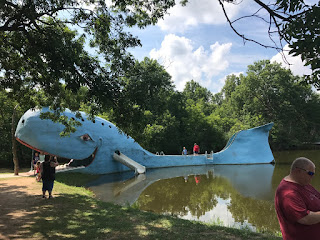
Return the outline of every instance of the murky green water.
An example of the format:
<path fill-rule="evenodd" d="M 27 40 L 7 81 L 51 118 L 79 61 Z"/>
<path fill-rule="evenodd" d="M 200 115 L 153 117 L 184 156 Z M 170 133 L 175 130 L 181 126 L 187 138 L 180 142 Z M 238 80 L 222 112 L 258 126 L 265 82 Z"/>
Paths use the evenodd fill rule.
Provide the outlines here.
<path fill-rule="evenodd" d="M 266 230 L 272 232 L 280 231 L 274 207 L 274 193 L 282 178 L 288 174 L 291 162 L 297 157 L 306 156 L 315 162 L 316 166 L 320 166 L 320 150 L 308 151 L 295 151 L 274 153 L 276 164 L 246 165 L 216 165 L 196 167 L 183 167 L 148 170 L 146 174 L 134 177 L 131 173 L 109 175 L 103 176 L 97 181 L 90 183 L 90 187 L 101 200 L 114 202 L 120 204 L 134 204 L 143 210 L 164 214 L 174 215 L 185 219 L 189 219 L 241 228 L 247 227 L 253 230 Z M 320 191 L 320 172 L 314 176 L 312 184 Z"/>

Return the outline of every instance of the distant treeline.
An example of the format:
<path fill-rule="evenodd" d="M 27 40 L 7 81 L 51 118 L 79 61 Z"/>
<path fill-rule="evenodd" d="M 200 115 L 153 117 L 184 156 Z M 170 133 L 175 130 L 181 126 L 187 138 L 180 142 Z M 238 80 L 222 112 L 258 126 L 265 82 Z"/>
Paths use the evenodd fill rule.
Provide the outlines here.
<path fill-rule="evenodd" d="M 271 130 L 269 140 L 272 150 L 280 150 L 300 148 L 306 143 L 320 141 L 320 101 L 319 94 L 312 90 L 311 86 L 303 83 L 302 78 L 294 75 L 277 63 L 271 63 L 267 60 L 260 61 L 248 66 L 247 72 L 238 76 L 232 75 L 228 76 L 223 87 L 220 92 L 214 94 L 198 83 L 192 80 L 186 83 L 184 90 L 180 92 L 175 90 L 170 76 L 159 63 L 146 57 L 142 62 L 136 62 L 135 71 L 131 76 L 123 77 L 120 94 L 116 97 L 114 105 L 107 109 L 99 109 L 98 115 L 114 123 L 127 134 L 131 136 L 144 148 L 154 153 L 162 151 L 166 154 L 180 154 L 184 146 L 191 153 L 194 142 L 199 144 L 202 153 L 221 150 L 225 145 L 229 137 L 239 130 L 251 128 L 274 121 L 274 126 Z M 11 133 L 11 126 L 13 110 L 19 102 L 16 114 L 16 122 L 26 110 L 37 105 L 52 105 L 51 99 L 46 99 L 44 92 L 34 90 L 34 96 L 33 101 L 13 101 L 9 91 L 2 90 L 0 94 L 1 105 L 0 122 L 1 140 L 0 167 L 12 166 Z M 82 111 L 88 112 L 92 110 L 81 97 L 81 91 L 87 91 L 83 87 L 79 93 L 71 93 L 65 90 L 66 98 L 70 107 L 71 98 L 80 105 Z M 30 166 L 31 150 L 18 144 L 19 163 L 23 166 Z"/>

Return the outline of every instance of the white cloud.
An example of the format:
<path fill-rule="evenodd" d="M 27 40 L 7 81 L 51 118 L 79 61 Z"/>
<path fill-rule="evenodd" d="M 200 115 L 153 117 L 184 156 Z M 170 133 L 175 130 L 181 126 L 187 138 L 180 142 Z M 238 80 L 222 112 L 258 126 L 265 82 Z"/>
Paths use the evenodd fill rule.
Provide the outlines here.
<path fill-rule="evenodd" d="M 304 64 L 301 59 L 300 56 L 293 56 L 289 55 L 290 48 L 289 48 L 287 44 L 284 48 L 283 54 L 284 54 L 286 61 L 285 61 L 280 53 L 279 53 L 272 57 L 270 61 L 273 62 L 275 62 L 274 61 L 282 64 L 282 66 L 286 68 L 291 70 L 294 75 L 298 75 L 302 76 L 305 74 L 311 74 L 311 68 L 309 67 L 304 66 Z"/>
<path fill-rule="evenodd" d="M 201 24 L 213 24 L 213 25 L 226 23 L 226 19 L 224 15 L 221 7 L 218 1 L 206 0 L 190 0 L 185 7 L 181 6 L 177 0 L 176 2 L 177 4 L 171 9 L 169 10 L 169 14 L 165 15 L 164 19 L 159 20 L 158 25 L 163 31 L 176 32 L 184 32 L 187 28 Z M 225 2 L 225 8 L 230 18 L 234 17 L 240 9 L 240 5 L 231 4 Z"/>
<path fill-rule="evenodd" d="M 229 66 L 228 55 L 232 45 L 231 43 L 221 44 L 217 42 L 211 45 L 209 50 L 207 52 L 202 45 L 196 49 L 194 49 L 192 41 L 184 37 L 180 37 L 173 34 L 168 34 L 164 39 L 159 50 L 152 49 L 150 53 L 150 57 L 157 60 L 165 67 L 167 72 L 171 75 L 177 90 L 182 91 L 186 82 L 192 80 L 199 82 L 200 85 L 216 92 L 215 89 L 222 84 L 213 82 L 213 77 L 219 75 Z"/>

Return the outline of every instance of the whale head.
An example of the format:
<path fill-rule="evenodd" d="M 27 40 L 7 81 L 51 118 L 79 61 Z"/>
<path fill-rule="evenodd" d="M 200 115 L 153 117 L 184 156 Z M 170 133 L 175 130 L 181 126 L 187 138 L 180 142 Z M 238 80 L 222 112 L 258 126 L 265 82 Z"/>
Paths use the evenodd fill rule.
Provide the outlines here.
<path fill-rule="evenodd" d="M 70 166 L 75 167 L 82 166 L 77 171 L 93 174 L 100 174 L 125 171 L 130 169 L 128 167 L 118 162 L 113 160 L 113 154 L 118 151 L 126 154 L 131 157 L 135 157 L 138 160 L 142 160 L 144 156 L 151 153 L 146 151 L 132 138 L 121 131 L 112 123 L 99 117 L 95 117 L 92 121 L 85 113 L 80 112 L 81 117 L 77 118 L 75 113 L 67 109 L 60 115 L 80 121 L 81 125 L 76 127 L 76 131 L 67 136 L 59 136 L 65 127 L 63 124 L 55 122 L 50 119 L 41 119 L 41 113 L 51 112 L 50 108 L 42 108 L 41 110 L 37 109 L 29 109 L 20 119 L 16 129 L 15 136 L 18 141 L 30 148 L 48 155 L 53 155 L 68 159 L 74 159 Z"/>
<path fill-rule="evenodd" d="M 82 125 L 77 128 L 76 132 L 72 133 L 68 136 L 60 136 L 60 133 L 64 130 L 64 125 L 52 121 L 48 119 L 40 119 L 40 113 L 51 111 L 47 108 L 42 108 L 41 110 L 37 109 L 29 109 L 20 119 L 16 129 L 15 136 L 18 141 L 32 149 L 49 155 L 53 155 L 69 159 L 82 160 L 86 159 L 86 165 L 89 165 L 94 159 L 96 153 L 101 145 L 101 139 L 100 134 L 102 129 L 108 130 L 109 126 L 115 127 L 113 124 L 103 119 L 97 117 L 94 121 L 88 120 L 85 114 L 81 112 L 81 118 L 76 120 L 81 122 Z M 69 110 L 61 113 L 69 118 L 76 118 L 74 113 Z"/>

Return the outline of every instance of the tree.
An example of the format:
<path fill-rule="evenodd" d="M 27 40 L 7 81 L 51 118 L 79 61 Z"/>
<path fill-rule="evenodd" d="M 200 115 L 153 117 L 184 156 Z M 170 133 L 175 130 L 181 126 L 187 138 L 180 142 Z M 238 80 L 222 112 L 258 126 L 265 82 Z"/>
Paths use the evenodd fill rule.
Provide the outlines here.
<path fill-rule="evenodd" d="M 236 87 L 240 85 L 240 78 L 232 74 L 233 75 L 229 75 L 226 77 L 225 84 L 222 89 L 222 91 L 221 91 L 225 99 L 226 100 L 228 101 L 231 97 L 232 93 L 235 91 Z"/>
<path fill-rule="evenodd" d="M 291 49 L 289 53 L 294 56 L 298 56 L 299 55 L 306 66 L 310 65 L 313 72 L 310 76 L 306 76 L 306 82 L 314 85 L 318 88 L 320 88 L 320 63 L 319 59 L 320 53 L 320 2 L 312 4 L 308 4 L 307 1 L 301 0 L 290 1 L 284 0 L 276 0 L 266 3 L 259 0 L 254 0 L 259 9 L 250 15 L 241 17 L 235 20 L 231 20 L 225 10 L 225 4 L 228 3 L 239 4 L 239 1 L 233 0 L 218 0 L 222 8 L 228 22 L 233 31 L 245 41 L 250 41 L 267 48 L 274 48 L 282 52 L 284 44 L 288 44 Z M 260 42 L 254 39 L 249 38 L 237 30 L 235 24 L 240 21 L 244 21 L 248 22 L 253 21 L 264 21 L 268 26 L 268 34 L 274 45 L 269 45 Z M 182 0 L 181 3 L 186 6 L 188 0 Z"/>
<path fill-rule="evenodd" d="M 28 148 L 21 145 L 16 145 L 16 141 L 14 137 L 15 130 L 17 121 L 22 115 L 25 111 L 37 105 L 38 99 L 38 92 L 34 90 L 29 90 L 21 91 L 19 97 L 14 95 L 13 92 L 2 90 L 0 90 L 0 102 L 1 106 L 0 115 L 0 133 L 3 138 L 0 145 L 1 152 L 0 156 L 3 161 L 3 166 L 7 167 L 11 166 L 12 162 L 11 159 L 13 160 L 14 166 L 14 171 L 17 176 L 18 174 L 20 165 L 22 162 L 22 166 L 26 166 L 26 163 L 30 163 L 31 152 Z M 15 99 L 20 97 L 20 104 Z M 18 161 L 18 159 L 23 160 L 27 161 Z"/>
<path fill-rule="evenodd" d="M 0 154 L 0 158 L 4 161 L 2 162 L 6 167 L 9 166 L 9 161 L 5 161 L 10 159 L 10 160 L 12 164 L 11 158 L 12 160 L 12 151 L 9 151 L 12 149 L 11 140 L 11 123 L 13 110 L 15 106 L 16 102 L 9 101 L 11 100 L 7 98 L 7 93 L 4 91 L 0 91 L 0 103 L 2 107 L 0 109 L 0 133 L 2 137 L 2 141 L 0 143 L 0 147 L 1 151 Z"/>
<path fill-rule="evenodd" d="M 105 1 L 94 0 L 90 1 L 64 0 L 58 2 L 54 0 L 42 1 L 36 0 L 32 1 L 26 0 L 21 1 L 5 0 L 0 3 L 0 84 L 2 88 L 10 88 L 18 92 L 21 85 L 26 83 L 30 87 L 36 86 L 45 90 L 47 94 L 59 98 L 59 85 L 64 84 L 69 89 L 76 92 L 82 85 L 88 87 L 87 98 L 92 105 L 92 114 L 104 108 L 111 106 L 120 93 L 119 79 L 123 76 L 134 63 L 133 58 L 127 51 L 128 48 L 140 45 L 140 41 L 129 33 L 124 31 L 125 27 L 137 26 L 142 28 L 150 24 L 155 24 L 157 20 L 165 15 L 168 9 L 175 5 L 175 0 L 144 1 L 140 0 L 113 0 L 109 6 Z M 270 36 L 274 28 L 282 40 L 290 44 L 292 54 L 300 54 L 303 60 L 310 64 L 314 72 L 308 81 L 317 85 L 319 78 L 319 5 L 307 5 L 301 0 L 288 2 L 284 0 L 280 0 L 274 3 L 265 4 L 259 0 L 254 1 L 270 15 Z M 84 47 L 85 41 L 90 42 L 90 47 L 96 50 L 99 57 L 92 56 Z M 254 41 L 237 32 L 227 15 L 226 16 L 231 26 L 243 39 Z M 68 29 L 82 29 L 83 34 Z M 225 1 L 219 0 L 223 10 Z M 181 0 L 181 4 L 186 4 L 189 0 Z M 246 19 L 250 16 L 245 16 L 235 21 Z M 259 17 L 257 13 L 249 17 Z M 228 0 L 225 2 L 234 3 L 234 0 Z M 55 110 L 60 106 L 53 106 Z"/>
<path fill-rule="evenodd" d="M 16 110 L 18 106 L 19 105 L 16 105 L 13 110 L 12 116 L 11 129 L 12 148 L 13 157 L 14 167 L 14 174 L 17 175 L 18 175 L 19 171 L 19 164 L 17 152 L 17 145 L 15 137 L 15 133 L 16 117 Z"/>
<path fill-rule="evenodd" d="M 210 91 L 203 87 L 198 83 L 193 80 L 192 80 L 188 82 L 187 82 L 184 88 L 183 92 L 186 98 L 191 99 L 194 101 L 197 101 L 202 99 L 206 102 L 210 102 L 212 98 L 212 95 Z"/>
<path fill-rule="evenodd" d="M 0 32 L 0 39 L 1 43 L 0 52 L 1 59 L 0 64 L 3 74 L 0 79 L 2 88 L 10 88 L 13 92 L 17 92 L 26 87 L 31 88 L 37 87 L 44 90 L 46 94 L 57 99 L 56 103 L 60 102 L 61 95 L 59 91 L 62 85 L 76 93 L 82 85 L 88 88 L 87 99 L 92 103 L 97 102 L 107 104 L 111 102 L 118 87 L 115 74 L 110 72 L 102 66 L 98 59 L 90 56 L 84 49 L 84 36 L 77 37 L 76 31 L 70 31 L 67 26 L 58 20 L 46 19 L 39 23 L 35 29 L 16 31 L 8 31 Z M 129 56 L 124 56 L 120 53 L 109 52 L 113 57 L 114 62 L 109 66 L 119 73 L 123 72 L 126 67 L 126 63 L 119 67 L 117 64 L 120 60 L 129 62 Z M 121 50 L 116 43 L 113 50 L 116 52 Z M 52 103 L 54 109 L 62 106 Z M 128 41 L 127 39 L 122 41 Z"/>
<path fill-rule="evenodd" d="M 195 81 L 191 80 L 191 81 L 186 83 L 185 87 L 182 93 L 184 97 L 185 101 L 185 107 L 186 115 L 181 119 L 181 123 L 184 134 L 182 138 L 184 141 L 183 145 L 193 147 L 192 143 L 196 142 L 198 143 L 202 152 L 206 151 L 210 152 L 212 150 L 216 151 L 222 149 L 224 142 L 224 138 L 222 130 L 210 116 L 216 107 L 216 106 L 213 102 L 213 96 L 211 92 L 205 88 Z"/>
<path fill-rule="evenodd" d="M 213 110 L 214 106 L 212 103 L 213 99 L 213 96 L 211 92 L 207 89 L 203 87 L 198 83 L 193 80 L 187 82 L 183 91 L 183 95 L 184 95 L 186 99 L 188 99 L 192 100 L 195 104 L 199 102 L 201 102 L 203 107 L 202 111 L 203 111 L 205 115 L 209 115 Z"/>
<path fill-rule="evenodd" d="M 120 93 L 121 88 L 119 79 L 135 64 L 132 55 L 127 52 L 128 48 L 141 45 L 138 39 L 125 31 L 124 28 L 136 25 L 140 27 L 155 23 L 158 18 L 162 17 L 168 7 L 172 6 L 172 1 L 158 1 L 151 3 L 140 1 L 129 1 L 115 0 L 112 5 L 107 5 L 105 1 L 52 0 L 44 1 L 36 0 L 32 1 L 26 0 L 19 1 L 11 0 L 2 0 L 0 4 L 0 90 L 10 89 L 12 94 L 8 95 L 11 100 L 19 103 L 23 101 L 28 103 L 32 99 L 25 99 L 36 89 L 45 95 L 44 100 L 38 101 L 37 106 L 51 106 L 55 113 L 41 116 L 63 123 L 66 127 L 63 136 L 75 130 L 75 126 L 82 124 L 78 121 L 67 120 L 59 115 L 67 107 L 74 111 L 79 109 L 80 104 L 70 104 L 70 90 L 73 95 L 78 95 L 81 87 L 85 87 L 86 91 L 82 92 L 91 116 L 113 106 Z M 87 40 L 89 47 L 96 51 L 97 57 L 84 48 Z"/>
<path fill-rule="evenodd" d="M 13 0 L 2 0 L 0 4 L 0 90 L 4 91 L 9 89 L 11 93 L 7 95 L 9 101 L 20 103 L 29 103 L 33 107 L 32 93 L 36 90 L 43 98 L 35 104 L 41 106 L 50 106 L 55 110 L 54 114 L 47 114 L 41 116 L 64 124 L 66 127 L 62 135 L 75 131 L 75 127 L 82 123 L 59 116 L 66 106 L 72 110 L 79 110 L 80 104 L 70 100 L 70 95 L 81 95 L 86 101 L 86 107 L 90 112 L 91 117 L 95 114 L 113 106 L 120 93 L 121 88 L 119 79 L 135 64 L 132 55 L 127 52 L 128 48 L 141 45 L 138 39 L 125 31 L 124 28 L 136 25 L 143 27 L 149 24 L 155 23 L 158 18 L 162 17 L 168 7 L 173 6 L 171 1 L 157 1 L 153 3 L 147 3 L 143 1 L 129 1 L 115 0 L 112 5 L 107 5 L 105 1 L 52 0 L 44 1 L 36 0 L 32 1 L 28 0 L 17 1 Z M 98 56 L 89 53 L 85 48 L 86 40 L 92 49 L 96 51 Z M 16 169 L 18 169 L 18 160 L 14 157 Z M 12 121 L 12 133 L 14 130 L 14 124 Z M 11 145 L 15 146 L 14 138 Z M 14 150 L 12 155 L 16 156 Z M 82 91 L 83 86 L 86 90 Z"/>
<path fill-rule="evenodd" d="M 107 107 L 112 105 L 114 99 L 118 96 L 120 87 L 118 81 L 134 63 L 133 58 L 126 50 L 131 47 L 139 46 L 140 42 L 137 38 L 124 31 L 125 27 L 137 26 L 142 28 L 150 24 L 155 24 L 157 20 L 165 15 L 168 9 L 175 5 L 175 0 L 144 1 L 140 0 L 113 0 L 109 6 L 105 1 L 82 1 L 72 0 L 24 1 L 3 0 L 0 5 L 0 67 L 2 71 L 0 83 L 2 87 L 10 87 L 17 90 L 21 84 L 29 83 L 31 87 L 35 86 L 44 88 L 49 95 L 58 95 L 57 89 L 62 80 L 68 89 L 75 91 L 81 86 L 85 86 L 89 89 L 87 99 L 94 105 L 93 109 L 98 110 L 100 106 Z M 302 0 L 288 2 L 284 0 L 280 0 L 274 3 L 266 4 L 259 0 L 255 0 L 259 7 L 269 15 L 270 37 L 274 29 L 278 34 L 280 39 L 290 44 L 292 54 L 300 54 L 303 60 L 310 64 L 314 72 L 308 81 L 317 85 L 319 80 L 319 5 L 308 5 Z M 237 32 L 233 26 L 234 22 L 253 17 L 260 17 L 257 13 L 250 16 L 245 16 L 231 22 L 226 13 L 226 17 L 235 32 L 247 41 L 254 41 Z M 83 45 L 86 39 L 99 55 L 99 58 L 93 57 L 84 49 Z M 219 1 L 223 9 L 226 2 L 235 4 L 234 0 Z M 82 29 L 84 33 L 80 35 L 75 31 L 71 31 L 67 28 Z M 189 0 L 181 0 L 181 4 L 186 4 Z"/>
<path fill-rule="evenodd" d="M 174 87 L 172 83 L 171 77 L 157 61 L 147 58 L 145 58 L 142 62 L 136 61 L 135 64 L 128 73 L 121 80 L 121 93 L 116 100 L 115 104 L 110 114 L 110 119 L 114 122 L 124 131 L 140 142 L 143 138 L 143 132 L 146 125 L 155 123 L 167 109 L 167 101 L 173 91 Z"/>
<path fill-rule="evenodd" d="M 239 127 L 252 127 L 274 121 L 275 125 L 271 132 L 271 143 L 274 148 L 283 149 L 297 146 L 304 142 L 310 142 L 315 140 L 320 136 L 317 130 L 320 109 L 317 104 L 319 103 L 319 96 L 313 92 L 310 85 L 301 84 L 301 78 L 292 74 L 290 70 L 282 68 L 280 64 L 276 63 L 271 64 L 269 60 L 263 60 L 248 66 L 247 75 L 240 76 L 239 82 L 229 96 L 221 106 L 223 106 L 222 117 L 229 117 L 234 119 L 234 126 L 231 127 L 231 131 L 239 130 Z M 228 80 L 223 90 L 230 86 L 230 82 Z M 309 111 L 316 113 L 310 115 Z"/>
<path fill-rule="evenodd" d="M 59 93 L 62 85 L 76 93 L 80 87 L 84 86 L 88 89 L 86 99 L 91 105 L 92 115 L 102 108 L 111 107 L 120 92 L 119 80 L 134 63 L 132 55 L 127 52 L 128 48 L 141 45 L 137 38 L 124 31 L 124 28 L 136 25 L 140 27 L 155 23 L 157 19 L 163 16 L 167 8 L 173 5 L 174 1 L 155 1 L 151 2 L 114 0 L 111 5 L 107 5 L 105 1 L 88 1 L 66 0 L 58 1 L 52 0 L 44 1 L 36 0 L 32 1 L 26 0 L 21 1 L 5 0 L 0 3 L 0 85 L 2 89 L 11 88 L 13 92 L 18 92 L 23 87 L 43 89 L 46 93 L 58 100 L 51 104 L 54 109 L 63 108 L 59 103 L 61 97 Z M 91 55 L 84 47 L 86 41 L 90 41 L 90 47 L 97 52 L 99 58 Z M 83 34 L 79 35 L 80 28 Z M 70 28 L 79 30 L 70 30 Z"/>

